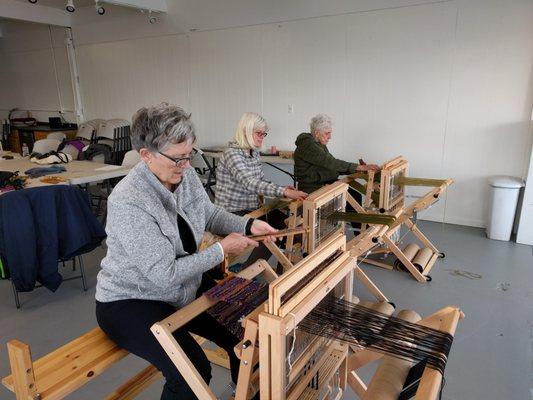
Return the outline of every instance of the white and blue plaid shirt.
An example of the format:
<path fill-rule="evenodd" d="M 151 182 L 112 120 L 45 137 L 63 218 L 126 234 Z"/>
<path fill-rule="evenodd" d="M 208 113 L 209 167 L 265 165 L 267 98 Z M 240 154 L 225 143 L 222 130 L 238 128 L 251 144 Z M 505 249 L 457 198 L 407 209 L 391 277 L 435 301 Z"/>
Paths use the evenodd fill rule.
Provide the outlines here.
<path fill-rule="evenodd" d="M 282 197 L 284 193 L 285 188 L 264 180 L 264 175 L 258 151 L 254 150 L 229 147 L 224 153 L 220 159 L 217 168 L 217 179 L 215 204 L 230 212 L 246 210 L 253 210 L 260 207 L 258 195 L 263 195 L 269 197 Z"/>

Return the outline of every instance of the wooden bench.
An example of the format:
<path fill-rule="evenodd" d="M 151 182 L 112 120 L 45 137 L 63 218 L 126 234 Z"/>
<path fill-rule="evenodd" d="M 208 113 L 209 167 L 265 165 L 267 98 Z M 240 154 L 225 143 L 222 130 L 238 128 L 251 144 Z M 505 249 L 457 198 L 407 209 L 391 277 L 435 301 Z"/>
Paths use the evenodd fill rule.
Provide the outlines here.
<path fill-rule="evenodd" d="M 10 340 L 7 345 L 12 374 L 2 379 L 2 384 L 15 394 L 17 400 L 47 400 L 62 399 L 95 378 L 129 354 L 126 350 L 120 348 L 106 336 L 100 328 L 96 328 L 35 361 L 32 361 L 30 346 L 18 340 Z M 154 367 L 149 365 L 107 396 L 105 400 L 121 400 L 132 399 L 149 385 L 161 378 L 161 373 Z M 227 358 L 224 359 L 221 349 L 212 350 L 203 348 L 211 362 L 228 367 Z M 204 343 L 206 339 L 195 337 L 200 344 Z"/>

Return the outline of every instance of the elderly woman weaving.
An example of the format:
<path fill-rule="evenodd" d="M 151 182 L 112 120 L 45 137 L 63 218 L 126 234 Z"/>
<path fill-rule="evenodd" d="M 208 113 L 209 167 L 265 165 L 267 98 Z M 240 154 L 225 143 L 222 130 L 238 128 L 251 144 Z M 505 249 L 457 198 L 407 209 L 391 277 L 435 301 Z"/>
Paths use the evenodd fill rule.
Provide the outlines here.
<path fill-rule="evenodd" d="M 375 165 L 360 165 L 335 158 L 328 150 L 327 145 L 332 135 L 332 122 L 330 117 L 324 114 L 319 114 L 312 118 L 310 125 L 310 129 L 311 133 L 302 133 L 297 137 L 294 158 L 295 163 L 294 172 L 300 189 L 310 193 L 320 188 L 337 180 L 340 174 L 350 174 L 358 171 L 379 170 L 379 166 Z M 350 193 L 359 204 L 362 200 L 362 195 L 358 192 L 350 188 Z M 361 229 L 359 223 L 351 223 L 352 227 L 357 230 Z M 355 211 L 349 203 L 345 206 L 347 211 Z"/>
<path fill-rule="evenodd" d="M 243 114 L 237 126 L 233 141 L 220 159 L 217 169 L 217 187 L 215 203 L 225 209 L 238 215 L 244 215 L 260 207 L 259 195 L 278 198 L 283 197 L 293 199 L 303 199 L 308 195 L 304 192 L 300 191 L 291 186 L 282 186 L 266 181 L 259 156 L 259 151 L 268 132 L 268 125 L 263 117 L 255 113 L 249 112 Z M 274 210 L 262 217 L 276 228 L 280 229 L 285 227 L 286 216 L 279 210 Z M 267 259 L 270 257 L 270 251 L 261 243 L 258 248 L 254 249 L 248 259 L 243 265 L 244 268 L 261 258 Z"/>
<path fill-rule="evenodd" d="M 379 170 L 379 166 L 375 165 L 360 165 L 335 158 L 329 151 L 327 147 L 332 135 L 332 122 L 330 117 L 324 114 L 319 114 L 312 118 L 310 124 L 310 133 L 301 133 L 296 140 L 296 149 L 294 155 L 295 166 L 294 171 L 299 189 L 310 193 L 327 184 L 333 183 L 342 174 L 350 174 L 358 171 Z"/>
<path fill-rule="evenodd" d="M 107 335 L 121 347 L 147 360 L 162 372 L 166 380 L 161 398 L 167 400 L 196 399 L 193 393 L 150 331 L 151 326 L 193 300 L 203 291 L 212 285 L 205 273 L 223 260 L 225 254 L 239 253 L 249 245 L 257 246 L 256 242 L 245 237 L 244 234 L 266 234 L 276 232 L 267 223 L 234 215 L 212 204 L 189 163 L 194 154 L 193 147 L 195 140 L 194 128 L 189 116 L 180 108 L 162 103 L 155 107 L 143 108 L 134 115 L 132 126 L 132 142 L 142 159 L 114 189 L 108 200 L 107 241 L 107 255 L 102 261 L 96 289 L 96 312 L 98 323 Z M 173 335 L 208 383 L 211 377 L 210 362 L 189 332 L 200 335 L 226 349 L 229 354 L 233 381 L 238 377 L 238 361 L 232 349 L 239 340 L 206 313 L 200 315 Z M 202 251 L 198 250 L 205 230 L 228 236 Z"/>

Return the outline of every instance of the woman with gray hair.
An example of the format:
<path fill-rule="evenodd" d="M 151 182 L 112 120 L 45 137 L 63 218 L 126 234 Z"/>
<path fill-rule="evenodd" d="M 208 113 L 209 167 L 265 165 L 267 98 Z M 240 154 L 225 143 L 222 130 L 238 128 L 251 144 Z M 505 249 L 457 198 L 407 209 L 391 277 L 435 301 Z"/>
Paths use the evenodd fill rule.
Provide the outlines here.
<path fill-rule="evenodd" d="M 160 399 L 169 400 L 196 399 L 192 391 L 150 331 L 151 326 L 192 301 L 213 283 L 205 273 L 223 261 L 225 254 L 238 254 L 248 246 L 257 246 L 256 242 L 245 237 L 244 234 L 266 234 L 275 232 L 274 228 L 262 221 L 236 216 L 212 204 L 190 164 L 194 153 L 195 131 L 189 116 L 181 108 L 164 104 L 141 109 L 133 116 L 132 131 L 132 143 L 142 159 L 114 189 L 108 199 L 107 240 L 107 253 L 101 264 L 102 270 L 98 273 L 96 293 L 96 316 L 101 329 L 122 348 L 148 361 L 159 369 L 167 380 Z M 203 313 L 174 333 L 174 337 L 208 383 L 211 377 L 210 364 L 201 348 L 189 333 L 194 333 L 214 342 L 229 353 L 233 381 L 237 380 L 239 361 L 232 350 L 239 340 L 208 314 Z M 229 236 L 199 252 L 199 247 L 205 230 L 221 235 Z"/>
<path fill-rule="evenodd" d="M 312 118 L 310 122 L 310 133 L 301 133 L 296 140 L 296 149 L 294 155 L 294 160 L 295 164 L 294 171 L 299 189 L 310 193 L 327 184 L 333 183 L 342 174 L 350 174 L 358 171 L 379 170 L 379 166 L 375 165 L 360 165 L 335 158 L 329 151 L 327 145 L 332 135 L 332 122 L 330 117 L 324 114 L 319 114 Z"/>

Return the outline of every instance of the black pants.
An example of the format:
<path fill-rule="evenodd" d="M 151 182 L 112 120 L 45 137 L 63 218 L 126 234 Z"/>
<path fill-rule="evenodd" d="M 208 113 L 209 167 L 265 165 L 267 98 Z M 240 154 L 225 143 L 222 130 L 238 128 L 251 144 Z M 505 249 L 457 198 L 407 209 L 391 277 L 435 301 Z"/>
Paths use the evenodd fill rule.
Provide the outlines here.
<path fill-rule="evenodd" d="M 265 221 L 273 227 L 277 229 L 286 229 L 285 219 L 288 217 L 282 211 L 278 210 L 273 210 L 258 219 Z M 267 262 L 271 255 L 270 250 L 261 242 L 258 247 L 254 248 L 251 253 L 247 260 L 243 263 L 242 268 L 246 268 L 247 267 L 255 262 L 260 259 L 265 259 Z M 253 210 L 241 210 L 233 213 L 242 216 L 252 211 Z"/>
<path fill-rule="evenodd" d="M 348 192 L 356 201 L 357 203 L 361 205 L 362 203 L 362 194 L 354 189 L 350 187 L 349 186 Z M 346 212 L 355 212 L 355 210 L 347 201 L 346 204 Z M 354 229 L 360 230 L 361 228 L 361 224 L 352 222 L 351 225 Z"/>
<path fill-rule="evenodd" d="M 153 324 L 164 319 L 177 310 L 166 302 L 132 299 L 106 303 L 96 302 L 96 316 L 101 329 L 120 347 L 146 360 L 161 371 L 166 380 L 160 400 L 193 400 L 197 398 L 150 330 Z M 229 353 L 232 379 L 236 384 L 238 375 L 239 361 L 235 354 L 233 349 L 239 340 L 212 317 L 204 312 L 173 333 L 176 340 L 187 355 L 205 381 L 209 383 L 211 376 L 211 366 L 203 350 L 190 333 L 199 335 L 215 343 Z M 206 290 L 212 284 L 206 285 L 204 278 L 199 293 Z"/>

